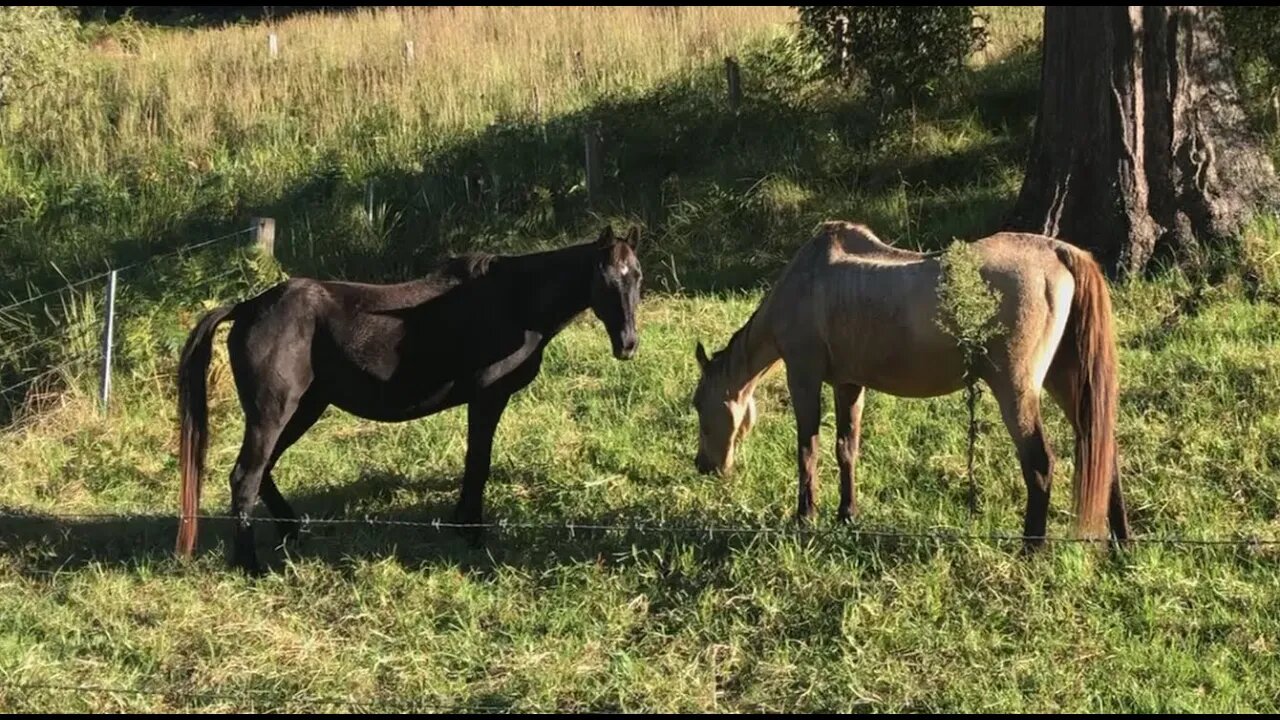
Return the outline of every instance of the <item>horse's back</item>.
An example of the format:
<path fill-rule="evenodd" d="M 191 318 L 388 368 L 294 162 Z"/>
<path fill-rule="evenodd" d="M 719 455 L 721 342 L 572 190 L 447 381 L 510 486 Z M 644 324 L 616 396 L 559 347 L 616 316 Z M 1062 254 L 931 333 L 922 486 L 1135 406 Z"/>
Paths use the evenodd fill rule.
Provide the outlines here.
<path fill-rule="evenodd" d="M 823 358 L 833 381 L 854 383 L 900 395 L 925 397 L 958 390 L 965 370 L 954 339 L 941 327 L 938 291 L 943 276 L 938 253 L 926 254 L 903 250 L 885 244 L 864 227 L 851 223 L 825 223 L 818 234 L 800 251 L 770 297 L 775 332 L 793 357 Z M 1034 376 L 1043 376 L 1042 359 L 1056 347 L 1070 302 L 1073 279 L 1058 257 L 1062 243 L 1044 236 L 1018 233 L 999 233 L 974 241 L 984 278 L 1002 297 L 998 320 L 1008 329 L 998 356 L 1011 360 Z"/>
<path fill-rule="evenodd" d="M 929 259 L 930 255 L 895 247 L 882 241 L 865 225 L 843 221 L 831 221 L 823 223 L 812 242 L 820 251 L 824 251 L 830 263 L 916 263 Z"/>
<path fill-rule="evenodd" d="M 465 284 L 471 283 L 489 274 L 495 256 L 480 254 L 471 254 L 448 259 L 426 276 L 405 282 L 390 284 L 379 284 L 342 281 L 317 281 L 341 306 L 352 311 L 369 313 L 392 312 L 417 307 L 436 299 Z"/>
<path fill-rule="evenodd" d="M 984 277 L 997 291 L 1014 298 L 1022 305 L 1031 304 L 1037 297 L 1052 302 L 1054 297 L 1065 292 L 1070 297 L 1069 289 L 1075 285 L 1070 271 L 1060 258 L 1060 253 L 1070 247 L 1061 241 L 1042 235 L 1028 233 L 1000 232 L 975 241 L 974 245 L 981 259 L 981 271 Z"/>

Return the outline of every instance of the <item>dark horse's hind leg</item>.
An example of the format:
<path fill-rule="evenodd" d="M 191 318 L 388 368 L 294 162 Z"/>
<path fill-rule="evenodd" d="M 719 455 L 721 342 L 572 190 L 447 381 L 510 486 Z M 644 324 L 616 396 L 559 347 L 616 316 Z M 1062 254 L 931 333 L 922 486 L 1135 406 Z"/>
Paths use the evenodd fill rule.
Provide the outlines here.
<path fill-rule="evenodd" d="M 233 538 L 233 564 L 249 573 L 260 574 L 261 570 L 256 554 L 252 514 L 259 497 L 260 487 L 274 460 L 279 458 L 275 450 L 298 408 L 303 392 L 290 387 L 260 388 L 255 396 L 241 397 L 246 417 L 244 438 L 236 464 L 231 475 L 231 513 L 236 525 Z M 248 383 L 237 383 L 244 386 Z"/>
<path fill-rule="evenodd" d="M 317 399 L 313 393 L 304 396 L 276 442 L 271 458 L 262 480 L 261 497 L 273 517 L 277 519 L 276 527 L 283 544 L 291 542 L 299 532 L 298 519 L 295 512 L 280 492 L 274 481 L 272 473 L 281 456 L 309 430 L 321 416 L 327 407 L 327 403 Z"/>
<path fill-rule="evenodd" d="M 483 494 L 490 470 L 494 434 L 510 398 L 509 394 L 481 395 L 468 404 L 468 444 L 460 498 L 455 511 L 455 523 L 478 526 L 483 520 Z M 481 536 L 481 528 L 463 528 L 463 534 L 477 541 Z"/>
<path fill-rule="evenodd" d="M 262 570 L 257 559 L 252 518 L 253 509 L 258 500 L 260 484 L 269 464 L 274 446 L 284 428 L 285 421 L 275 416 L 268 419 L 258 418 L 246 422 L 244 441 L 230 480 L 232 501 L 231 514 L 236 525 L 233 536 L 233 564 L 243 570 L 252 574 L 260 574 Z"/>

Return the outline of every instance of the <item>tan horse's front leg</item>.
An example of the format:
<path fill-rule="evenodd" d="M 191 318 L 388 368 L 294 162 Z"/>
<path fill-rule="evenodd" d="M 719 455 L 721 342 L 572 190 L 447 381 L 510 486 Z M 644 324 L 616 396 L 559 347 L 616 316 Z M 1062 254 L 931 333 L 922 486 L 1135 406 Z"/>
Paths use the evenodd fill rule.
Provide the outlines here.
<path fill-rule="evenodd" d="M 820 408 L 822 384 L 821 377 L 816 373 L 805 372 L 788 366 L 788 383 L 797 425 L 798 504 L 797 509 L 797 521 L 804 525 L 816 517 L 816 477 L 819 447 Z"/>
<path fill-rule="evenodd" d="M 837 386 L 835 391 L 837 432 L 836 452 L 840 473 L 840 500 L 837 512 L 837 521 L 843 523 L 850 523 L 857 513 L 855 478 L 855 471 L 860 449 L 860 427 L 866 392 L 862 386 L 846 384 Z"/>

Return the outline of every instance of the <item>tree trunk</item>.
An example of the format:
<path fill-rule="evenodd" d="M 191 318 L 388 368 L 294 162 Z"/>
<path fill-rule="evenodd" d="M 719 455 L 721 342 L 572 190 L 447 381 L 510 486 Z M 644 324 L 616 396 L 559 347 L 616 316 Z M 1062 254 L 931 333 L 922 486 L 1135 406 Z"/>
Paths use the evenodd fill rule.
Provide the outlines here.
<path fill-rule="evenodd" d="M 1025 179 L 1007 227 L 1047 234 L 1091 250 L 1115 275 L 1141 272 L 1157 254 L 1184 260 L 1206 246 L 1235 241 L 1254 206 L 1270 198 L 1277 185 L 1273 165 L 1248 130 L 1230 66 L 1217 8 L 1198 6 L 1049 7 L 1045 11 L 1041 97 Z"/>

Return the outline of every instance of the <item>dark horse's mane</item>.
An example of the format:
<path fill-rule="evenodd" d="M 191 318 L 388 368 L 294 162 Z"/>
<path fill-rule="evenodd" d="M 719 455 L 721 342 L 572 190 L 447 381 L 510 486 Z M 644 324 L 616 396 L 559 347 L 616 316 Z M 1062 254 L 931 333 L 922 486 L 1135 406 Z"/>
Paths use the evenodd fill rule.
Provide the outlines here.
<path fill-rule="evenodd" d="M 450 257 L 445 260 L 437 272 L 452 279 L 464 281 L 478 278 L 489 273 L 493 260 L 505 257 L 489 253 L 473 252 L 462 255 Z"/>
<path fill-rule="evenodd" d="M 477 252 L 448 257 L 435 264 L 425 275 L 394 285 L 377 286 L 365 283 L 347 282 L 338 284 L 362 288 L 360 307 L 364 312 L 383 313 L 398 313 L 411 312 L 425 302 L 431 301 L 454 288 L 512 272 L 537 276 L 542 270 L 558 263 L 562 267 L 566 251 L 585 248 L 585 244 L 552 250 L 512 255 Z"/>
<path fill-rule="evenodd" d="M 444 260 L 430 273 L 433 277 L 462 282 L 473 280 L 492 274 L 498 267 L 516 268 L 538 271 L 546 267 L 549 262 L 555 264 L 561 262 L 568 255 L 588 249 L 594 243 L 585 243 L 566 247 L 521 253 L 503 254 L 480 252 L 472 252 L 450 257 Z"/>

